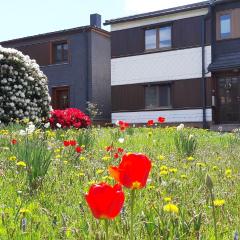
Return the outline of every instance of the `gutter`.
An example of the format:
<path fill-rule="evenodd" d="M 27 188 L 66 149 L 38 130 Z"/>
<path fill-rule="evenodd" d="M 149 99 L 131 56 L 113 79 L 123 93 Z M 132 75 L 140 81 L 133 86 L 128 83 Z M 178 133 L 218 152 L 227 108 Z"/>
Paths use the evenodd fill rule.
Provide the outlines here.
<path fill-rule="evenodd" d="M 207 103 L 206 85 L 206 81 L 205 64 L 206 64 L 205 59 L 205 48 L 206 30 L 206 20 L 209 16 L 210 17 L 212 22 L 212 6 L 211 2 L 208 9 L 208 13 L 202 17 L 202 24 L 201 39 L 202 57 L 202 102 L 203 120 L 203 127 L 205 130 L 208 126 L 207 125 L 206 113 Z M 212 40 L 212 35 L 211 38 Z"/>

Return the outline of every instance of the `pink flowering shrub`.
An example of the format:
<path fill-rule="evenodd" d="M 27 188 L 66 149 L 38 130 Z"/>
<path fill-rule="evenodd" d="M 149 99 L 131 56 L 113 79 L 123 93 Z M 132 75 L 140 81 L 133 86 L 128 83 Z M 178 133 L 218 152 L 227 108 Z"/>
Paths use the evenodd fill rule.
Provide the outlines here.
<path fill-rule="evenodd" d="M 51 112 L 51 116 L 49 119 L 50 124 L 52 129 L 59 128 L 65 128 L 63 129 L 70 128 L 75 128 L 77 129 L 82 128 L 86 128 L 91 125 L 91 119 L 85 114 L 78 109 L 74 108 L 69 108 L 65 110 L 54 110 Z"/>

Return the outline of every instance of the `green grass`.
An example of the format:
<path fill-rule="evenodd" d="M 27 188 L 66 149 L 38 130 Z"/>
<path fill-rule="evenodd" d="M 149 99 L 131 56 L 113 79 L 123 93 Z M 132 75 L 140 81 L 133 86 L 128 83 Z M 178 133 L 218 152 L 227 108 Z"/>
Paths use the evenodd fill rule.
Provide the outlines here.
<path fill-rule="evenodd" d="M 115 128 L 94 128 L 87 130 L 87 134 L 81 131 L 71 130 L 67 131 L 59 130 L 55 132 L 37 130 L 31 137 L 17 135 L 21 126 L 11 125 L 7 131 L 0 130 L 0 239 L 7 239 L 11 240 L 20 239 L 85 239 L 104 239 L 104 222 L 94 219 L 85 201 L 84 195 L 92 183 L 109 182 L 112 186 L 116 182 L 108 175 L 108 165 L 118 165 L 120 159 L 114 159 L 113 154 L 106 152 L 105 147 L 111 145 L 124 148 L 125 152 L 140 152 L 146 154 L 152 160 L 153 166 L 150 175 L 150 180 L 145 188 L 136 192 L 135 219 L 134 232 L 137 239 L 163 240 L 184 239 L 200 239 L 209 240 L 214 239 L 214 227 L 210 195 L 205 182 L 206 174 L 210 175 L 214 185 L 214 198 L 226 200 L 224 206 L 216 208 L 217 232 L 219 240 L 228 240 L 234 238 L 234 233 L 239 230 L 240 222 L 240 170 L 240 142 L 237 135 L 216 133 L 197 129 L 183 129 L 184 133 L 194 135 L 197 145 L 195 154 L 190 159 L 179 152 L 175 145 L 175 137 L 177 133 L 175 128 L 132 128 L 123 133 Z M 124 209 L 120 216 L 110 223 L 109 230 L 110 239 L 129 239 L 130 227 L 130 193 L 129 189 L 124 189 L 126 197 Z M 33 170 L 36 180 L 33 188 L 29 179 L 29 164 L 36 159 L 44 165 L 43 173 L 39 174 Z M 78 156 L 72 147 L 64 148 L 63 141 L 72 139 L 78 140 L 82 144 L 86 143 L 86 150 Z M 171 202 L 179 207 L 179 215 L 170 214 L 162 210 L 167 203 L 165 197 L 171 197 Z M 15 164 L 23 160 L 27 165 L 26 169 Z M 18 143 L 14 146 L 10 144 L 11 139 L 17 139 Z M 124 138 L 124 144 L 117 141 L 120 137 Z M 47 157 L 51 157 L 49 168 Z M 164 174 L 160 169 L 167 169 Z M 44 172 L 47 165 L 47 174 Z"/>

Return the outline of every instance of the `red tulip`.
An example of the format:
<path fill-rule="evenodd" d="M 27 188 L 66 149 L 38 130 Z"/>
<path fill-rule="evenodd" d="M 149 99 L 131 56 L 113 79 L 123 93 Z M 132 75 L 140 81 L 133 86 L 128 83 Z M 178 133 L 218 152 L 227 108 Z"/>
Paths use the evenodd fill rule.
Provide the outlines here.
<path fill-rule="evenodd" d="M 117 181 L 121 184 L 128 188 L 133 189 L 140 189 L 146 186 L 147 179 L 150 171 L 151 169 L 151 161 L 145 155 L 141 154 L 133 153 L 128 153 L 130 154 L 125 154 L 122 158 L 121 162 L 118 167 L 112 167 L 114 166 L 109 167 L 109 171 L 111 176 Z"/>
<path fill-rule="evenodd" d="M 148 126 L 153 126 L 154 125 L 154 121 L 153 120 L 149 120 L 147 123 Z"/>
<path fill-rule="evenodd" d="M 124 149 L 123 148 L 119 148 L 117 149 L 118 153 L 123 153 Z"/>
<path fill-rule="evenodd" d="M 68 147 L 70 144 L 70 142 L 68 141 L 64 141 L 63 143 L 65 147 Z"/>
<path fill-rule="evenodd" d="M 71 146 L 76 146 L 77 142 L 74 140 L 70 140 L 69 142 Z"/>
<path fill-rule="evenodd" d="M 118 183 L 113 187 L 105 183 L 100 183 L 102 184 L 95 184 L 91 186 L 89 192 L 85 197 L 88 204 L 95 218 L 100 219 L 112 219 L 116 217 L 120 212 L 123 206 L 125 197 L 121 187 Z"/>
<path fill-rule="evenodd" d="M 82 152 L 82 148 L 79 146 L 75 148 L 75 150 L 77 153 L 81 153 Z"/>
<path fill-rule="evenodd" d="M 16 139 L 12 139 L 11 142 L 12 146 L 13 145 L 17 144 L 17 140 Z"/>
<path fill-rule="evenodd" d="M 158 120 L 159 123 L 163 123 L 167 120 L 163 117 L 159 117 Z"/>
<path fill-rule="evenodd" d="M 119 154 L 117 153 L 115 153 L 114 156 L 115 159 L 119 158 Z"/>

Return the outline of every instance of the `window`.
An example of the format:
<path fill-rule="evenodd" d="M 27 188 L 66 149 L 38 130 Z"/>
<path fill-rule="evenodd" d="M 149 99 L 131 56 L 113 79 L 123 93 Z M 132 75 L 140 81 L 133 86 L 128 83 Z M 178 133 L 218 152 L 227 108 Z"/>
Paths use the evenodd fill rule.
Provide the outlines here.
<path fill-rule="evenodd" d="M 162 108 L 167 108 L 171 107 L 171 86 L 168 84 L 164 84 L 166 85 L 157 85 L 147 86 L 145 89 L 145 106 L 147 109 Z"/>
<path fill-rule="evenodd" d="M 68 43 L 66 42 L 63 42 L 59 43 L 54 43 L 53 46 L 53 63 L 64 63 L 68 62 Z"/>
<path fill-rule="evenodd" d="M 70 101 L 69 103 L 70 93 L 70 88 L 67 86 L 63 87 L 58 87 L 52 88 L 52 103 L 53 109 L 65 109 L 70 107 Z"/>
<path fill-rule="evenodd" d="M 169 26 L 167 27 L 163 27 L 159 29 L 159 44 L 160 48 L 170 48 L 172 44 L 171 41 L 171 27 Z"/>
<path fill-rule="evenodd" d="M 226 14 L 221 16 L 220 17 L 220 35 L 221 39 L 223 39 L 230 38 L 231 36 L 231 16 L 230 14 Z"/>
<path fill-rule="evenodd" d="M 147 50 L 151 49 L 155 49 L 157 48 L 156 35 L 157 30 L 156 29 L 152 29 L 150 30 L 146 30 L 145 33 L 145 49 Z"/>
<path fill-rule="evenodd" d="M 170 26 L 166 26 L 158 28 L 147 30 L 145 32 L 145 50 L 163 49 L 172 47 L 172 27 Z"/>

